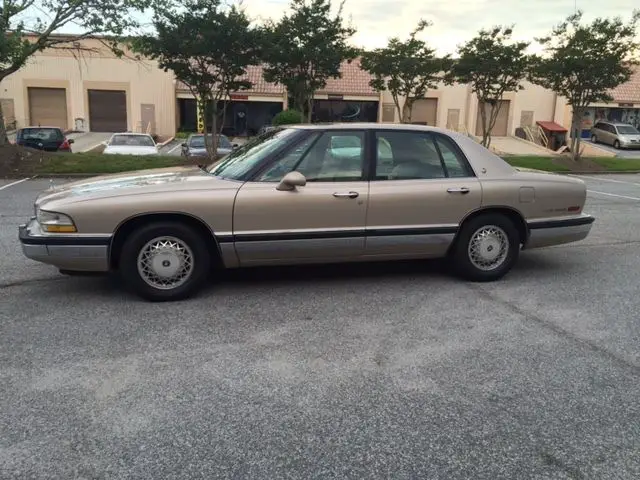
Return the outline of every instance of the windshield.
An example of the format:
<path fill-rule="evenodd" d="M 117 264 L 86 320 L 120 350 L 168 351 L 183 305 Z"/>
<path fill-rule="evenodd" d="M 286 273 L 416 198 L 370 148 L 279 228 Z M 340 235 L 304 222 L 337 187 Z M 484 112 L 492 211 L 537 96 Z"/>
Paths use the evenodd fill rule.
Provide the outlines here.
<path fill-rule="evenodd" d="M 299 130 L 289 128 L 272 130 L 254 138 L 242 146 L 233 151 L 222 159 L 210 166 L 208 170 L 211 174 L 224 178 L 235 180 L 239 180 L 272 153 L 285 146 L 299 133 Z"/>
<path fill-rule="evenodd" d="M 154 141 L 150 136 L 146 135 L 114 135 L 110 141 L 110 145 L 117 146 L 129 146 L 150 147 L 154 147 Z"/>
<path fill-rule="evenodd" d="M 634 127 L 630 125 L 626 126 L 627 125 L 623 126 L 618 126 L 617 129 L 619 134 L 639 134 L 640 132 Z"/>
<path fill-rule="evenodd" d="M 205 140 L 204 135 L 199 135 L 195 136 L 192 136 L 189 142 L 189 147 L 194 148 L 205 148 Z M 218 148 L 231 149 L 232 145 L 230 141 L 226 136 L 222 135 L 218 135 Z M 208 135 L 209 140 L 212 140 L 212 136 Z"/>

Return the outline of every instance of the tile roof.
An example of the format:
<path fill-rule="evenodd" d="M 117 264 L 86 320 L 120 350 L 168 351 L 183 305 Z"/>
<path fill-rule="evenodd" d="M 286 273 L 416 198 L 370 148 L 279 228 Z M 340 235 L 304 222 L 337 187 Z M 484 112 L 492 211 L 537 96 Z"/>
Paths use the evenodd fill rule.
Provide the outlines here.
<path fill-rule="evenodd" d="M 246 94 L 273 96 L 281 97 L 284 92 L 284 87 L 280 85 L 276 85 L 265 81 L 262 74 L 262 66 L 249 66 L 247 69 L 247 73 L 242 78 L 250 81 L 253 85 L 251 88 L 237 93 Z M 182 82 L 178 81 L 175 88 L 179 91 L 189 91 L 188 87 Z"/>
<path fill-rule="evenodd" d="M 328 79 L 326 87 L 317 92 L 326 94 L 329 93 L 333 94 L 354 95 L 364 96 L 369 95 L 378 97 L 378 93 L 369 85 L 371 79 L 371 75 L 360 68 L 360 59 L 355 59 L 350 63 L 344 61 L 341 67 L 342 77 L 337 79 Z"/>
<path fill-rule="evenodd" d="M 609 92 L 613 98 L 615 102 L 622 103 L 640 103 L 640 67 L 636 67 L 635 71 L 630 80 L 627 82 L 613 89 Z"/>
<path fill-rule="evenodd" d="M 370 87 L 369 82 L 372 76 L 360 69 L 360 63 L 358 58 L 350 63 L 343 62 L 341 69 L 342 73 L 342 78 L 336 79 L 329 79 L 325 88 L 317 92 L 319 94 L 334 94 L 368 96 L 378 96 L 377 92 Z M 282 96 L 284 92 L 284 87 L 280 85 L 276 85 L 265 81 L 262 74 L 263 66 L 251 66 L 247 68 L 247 73 L 243 78 L 247 79 L 253 83 L 252 88 L 238 93 L 245 94 L 272 96 Z M 190 91 L 182 82 L 178 81 L 175 88 L 179 91 Z"/>

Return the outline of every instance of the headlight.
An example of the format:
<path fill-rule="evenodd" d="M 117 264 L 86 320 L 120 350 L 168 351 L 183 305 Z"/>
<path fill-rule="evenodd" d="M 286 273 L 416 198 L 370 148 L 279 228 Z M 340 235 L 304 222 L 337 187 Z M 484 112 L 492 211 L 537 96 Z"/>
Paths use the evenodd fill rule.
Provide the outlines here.
<path fill-rule="evenodd" d="M 75 233 L 77 230 L 71 218 L 63 214 L 37 209 L 36 218 L 43 231 L 50 233 Z"/>

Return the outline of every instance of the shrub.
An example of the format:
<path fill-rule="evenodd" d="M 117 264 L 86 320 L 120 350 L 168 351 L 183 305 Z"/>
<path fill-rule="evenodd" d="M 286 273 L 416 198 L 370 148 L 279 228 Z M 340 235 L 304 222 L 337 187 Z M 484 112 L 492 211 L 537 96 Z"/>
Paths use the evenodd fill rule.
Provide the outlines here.
<path fill-rule="evenodd" d="M 302 114 L 296 110 L 285 110 L 280 112 L 273 118 L 272 123 L 273 126 L 288 125 L 294 124 L 298 124 L 302 123 L 303 119 Z"/>

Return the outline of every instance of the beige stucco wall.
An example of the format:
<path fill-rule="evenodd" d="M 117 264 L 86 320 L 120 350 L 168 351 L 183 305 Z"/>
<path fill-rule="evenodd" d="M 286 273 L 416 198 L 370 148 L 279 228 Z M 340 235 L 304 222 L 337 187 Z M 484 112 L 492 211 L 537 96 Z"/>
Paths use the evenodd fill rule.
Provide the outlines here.
<path fill-rule="evenodd" d="M 512 107 L 513 113 L 513 124 L 510 126 L 509 133 L 513 134 L 516 128 L 520 126 L 522 111 L 533 111 L 533 122 L 540 121 L 554 121 L 556 97 L 554 93 L 542 87 L 527 82 L 523 83 L 524 89 L 513 95 L 513 103 Z"/>
<path fill-rule="evenodd" d="M 522 111 L 534 111 L 534 121 L 543 120 L 549 121 L 558 119 L 562 117 L 562 99 L 556 100 L 555 95 L 551 92 L 541 87 L 528 83 L 524 83 L 525 89 L 518 92 L 507 92 L 503 98 L 510 101 L 510 107 L 508 119 L 508 133 L 513 136 L 516 128 L 520 126 L 520 122 Z M 437 115 L 437 127 L 446 128 L 449 110 L 460 110 L 460 125 L 466 127 L 468 132 L 475 133 L 478 111 L 478 102 L 477 97 L 467 85 L 455 84 L 457 85 L 440 85 L 437 89 L 429 90 L 425 98 L 438 98 Z M 384 91 L 382 103 L 393 103 L 390 92 Z M 399 118 L 396 111 L 395 121 L 399 122 Z M 555 113 L 553 108 L 556 103 L 560 106 L 555 106 Z"/>
<path fill-rule="evenodd" d="M 19 127 L 29 124 L 29 112 L 27 87 L 42 87 L 65 88 L 67 92 L 68 128 L 75 128 L 75 118 L 82 118 L 85 122 L 85 130 L 89 127 L 88 89 L 102 89 L 125 90 L 127 94 L 127 121 L 129 130 L 136 130 L 141 122 L 141 104 L 155 104 L 156 133 L 162 135 L 173 135 L 176 130 L 176 115 L 175 88 L 173 75 L 158 68 L 156 63 L 148 60 L 138 61 L 131 58 L 116 58 L 103 45 L 96 41 L 84 41 L 85 45 L 95 48 L 98 52 L 76 52 L 77 59 L 70 51 L 48 51 L 33 56 L 25 67 L 7 78 L 0 83 L 0 97 L 14 99 L 16 121 Z"/>

